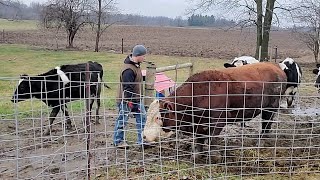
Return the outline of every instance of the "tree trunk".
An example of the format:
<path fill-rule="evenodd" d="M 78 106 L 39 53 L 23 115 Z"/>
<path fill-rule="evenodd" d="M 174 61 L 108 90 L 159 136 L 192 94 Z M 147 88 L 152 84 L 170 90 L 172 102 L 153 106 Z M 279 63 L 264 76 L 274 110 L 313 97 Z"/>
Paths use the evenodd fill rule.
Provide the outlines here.
<path fill-rule="evenodd" d="M 267 61 L 268 59 L 268 52 L 269 38 L 272 21 L 273 13 L 274 8 L 275 0 L 268 0 L 266 6 L 266 10 L 263 25 L 263 35 L 261 47 L 261 61 Z"/>
<path fill-rule="evenodd" d="M 319 43 L 319 31 L 318 33 L 318 39 L 315 40 L 314 45 L 314 52 L 313 50 L 314 54 L 315 62 L 318 63 L 318 58 L 320 48 L 319 50 L 320 47 L 318 46 L 320 46 Z"/>
<path fill-rule="evenodd" d="M 73 43 L 76 33 L 76 31 L 69 31 L 68 36 L 68 48 L 73 48 L 73 46 L 74 48 Z"/>
<path fill-rule="evenodd" d="M 102 0 L 98 0 L 99 7 L 97 8 L 99 8 L 98 11 L 98 19 L 97 28 L 96 39 L 95 48 L 95 52 L 99 52 L 99 44 L 101 33 L 101 23 L 102 7 Z"/>
<path fill-rule="evenodd" d="M 259 47 L 261 46 L 262 42 L 262 19 L 263 15 L 262 8 L 262 0 L 256 0 L 257 10 L 257 20 L 256 25 L 257 29 L 256 42 L 256 49 L 255 58 L 259 60 Z"/>

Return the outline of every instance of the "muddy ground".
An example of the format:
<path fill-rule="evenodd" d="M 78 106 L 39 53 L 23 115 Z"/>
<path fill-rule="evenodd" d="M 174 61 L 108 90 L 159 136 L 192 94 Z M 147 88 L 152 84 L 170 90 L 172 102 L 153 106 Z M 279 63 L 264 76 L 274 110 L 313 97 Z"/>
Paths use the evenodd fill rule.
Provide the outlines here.
<path fill-rule="evenodd" d="M 154 144 L 149 148 L 143 150 L 135 144 L 134 118 L 130 118 L 127 130 L 127 140 L 131 145 L 129 149 L 115 149 L 112 144 L 112 137 L 115 118 L 115 111 L 107 111 L 99 125 L 91 124 L 91 138 L 89 143 L 83 129 L 82 118 L 73 116 L 73 124 L 77 125 L 73 132 L 67 131 L 63 136 L 62 125 L 58 119 L 51 136 L 41 136 L 41 118 L 19 120 L 18 127 L 15 121 L 2 121 L 1 125 L 0 172 L 0 178 L 5 179 L 19 178 L 26 179 L 38 179 L 42 178 L 59 179 L 66 179 L 85 178 L 88 173 L 88 157 L 86 149 L 88 142 L 90 146 L 90 177 L 105 179 L 147 178 L 152 179 L 164 177 L 166 179 L 171 178 L 175 179 L 185 177 L 193 179 L 199 179 L 211 177 L 238 176 L 254 176 L 272 173 L 282 173 L 286 175 L 294 175 L 304 171 L 319 172 L 320 165 L 319 161 L 320 157 L 319 143 L 320 125 L 318 116 L 311 114 L 287 114 L 289 110 L 284 110 L 277 114 L 272 127 L 272 132 L 263 138 L 259 138 L 261 127 L 260 117 L 246 123 L 247 127 L 243 128 L 238 124 L 229 124 L 220 135 L 215 148 L 209 152 L 213 155 L 208 157 L 208 152 L 204 152 L 202 158 L 198 159 L 193 158 L 191 149 L 193 142 L 192 136 L 178 134 L 178 140 L 175 135 Z M 205 151 L 210 150 L 205 145 Z M 18 136 L 14 133 L 18 131 Z"/>

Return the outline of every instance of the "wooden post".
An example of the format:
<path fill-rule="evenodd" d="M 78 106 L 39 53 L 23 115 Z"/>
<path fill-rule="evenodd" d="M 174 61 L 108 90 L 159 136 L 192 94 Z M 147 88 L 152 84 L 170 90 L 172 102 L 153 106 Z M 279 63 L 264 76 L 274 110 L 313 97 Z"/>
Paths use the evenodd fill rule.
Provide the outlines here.
<path fill-rule="evenodd" d="M 85 120 L 86 128 L 85 126 L 86 142 L 87 161 L 87 179 L 90 180 L 90 176 L 91 172 L 90 173 L 91 168 L 91 164 L 90 159 L 91 159 L 90 150 L 91 137 L 90 136 L 91 132 L 90 119 L 91 114 L 90 109 L 90 88 L 90 72 L 89 63 L 86 63 L 85 80 L 85 87 L 86 111 Z"/>
<path fill-rule="evenodd" d="M 260 63 L 261 61 L 261 46 L 259 46 L 259 56 L 258 59 Z"/>
<path fill-rule="evenodd" d="M 192 60 L 191 65 L 189 69 L 189 77 L 193 75 L 193 66 L 194 64 Z"/>
<path fill-rule="evenodd" d="M 2 35 L 2 40 L 4 43 L 5 39 L 5 33 L 4 35 L 5 31 L 3 28 Z"/>
<path fill-rule="evenodd" d="M 123 48 L 124 44 L 124 39 L 122 38 L 121 51 L 123 55 L 124 51 L 124 46 Z"/>
<path fill-rule="evenodd" d="M 269 52 L 270 50 L 269 55 L 269 62 L 273 61 L 272 60 L 273 50 L 273 48 L 269 48 Z"/>
<path fill-rule="evenodd" d="M 145 86 L 145 95 L 144 102 L 145 106 L 149 106 L 152 102 L 154 98 L 155 94 L 154 84 L 155 84 L 156 67 L 154 63 L 152 62 L 148 62 L 146 73 Z"/>
<path fill-rule="evenodd" d="M 277 61 L 278 51 L 278 49 L 276 45 L 275 47 L 275 63 Z"/>

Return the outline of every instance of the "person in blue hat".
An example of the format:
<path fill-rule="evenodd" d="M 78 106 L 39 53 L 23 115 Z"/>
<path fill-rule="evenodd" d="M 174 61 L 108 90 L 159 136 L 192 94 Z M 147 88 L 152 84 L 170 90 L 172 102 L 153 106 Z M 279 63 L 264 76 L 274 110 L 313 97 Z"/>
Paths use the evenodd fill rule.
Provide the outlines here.
<path fill-rule="evenodd" d="M 145 59 L 147 53 L 147 49 L 142 45 L 136 45 L 133 49 L 131 54 L 130 54 L 125 58 L 124 63 L 122 69 L 120 73 L 120 83 L 118 88 L 117 103 L 118 109 L 119 109 L 114 130 L 113 142 L 114 146 L 120 148 L 124 148 L 129 147 L 127 143 L 124 139 L 125 134 L 124 129 L 128 121 L 129 113 L 133 113 L 135 117 L 136 121 L 136 126 L 138 137 L 137 144 L 144 146 L 143 141 L 142 132 L 145 125 L 146 119 L 146 112 L 141 95 L 142 89 L 142 83 L 143 77 L 141 72 L 140 65 Z"/>

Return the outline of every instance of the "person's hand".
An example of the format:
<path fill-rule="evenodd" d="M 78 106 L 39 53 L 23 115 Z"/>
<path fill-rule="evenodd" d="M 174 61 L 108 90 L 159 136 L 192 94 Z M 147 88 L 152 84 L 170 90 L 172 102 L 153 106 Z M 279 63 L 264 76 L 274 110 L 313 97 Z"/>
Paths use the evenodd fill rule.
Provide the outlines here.
<path fill-rule="evenodd" d="M 139 108 L 138 104 L 134 104 L 132 101 L 128 101 L 127 105 L 128 103 L 128 106 L 132 112 L 140 112 L 140 108 Z"/>
<path fill-rule="evenodd" d="M 128 103 L 127 103 L 129 108 L 132 110 L 134 107 L 133 102 L 132 101 L 128 101 Z"/>

